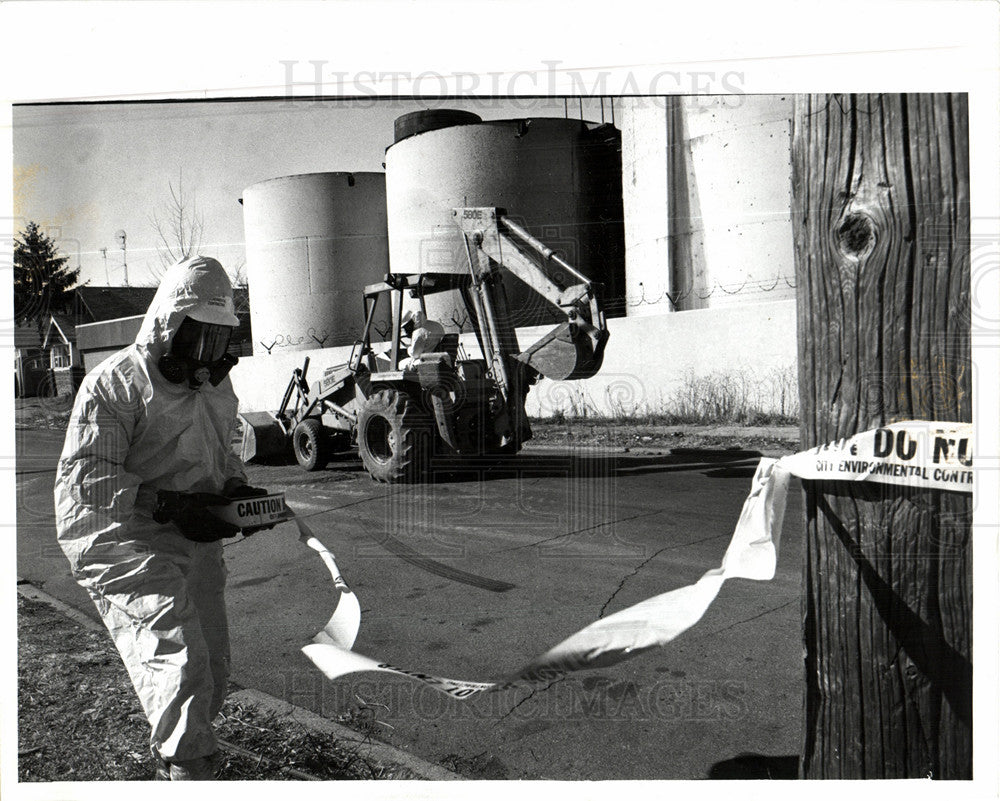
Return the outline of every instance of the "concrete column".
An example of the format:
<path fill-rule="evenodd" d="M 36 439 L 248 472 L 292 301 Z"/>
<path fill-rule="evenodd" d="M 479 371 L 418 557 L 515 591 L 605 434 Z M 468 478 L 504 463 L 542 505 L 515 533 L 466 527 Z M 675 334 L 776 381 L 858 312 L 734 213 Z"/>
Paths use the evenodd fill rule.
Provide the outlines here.
<path fill-rule="evenodd" d="M 669 238 L 669 152 L 668 148 L 666 98 L 622 98 L 616 106 L 616 112 L 620 109 L 622 134 L 623 202 L 625 227 L 627 316 L 637 316 L 666 313 L 673 310 L 667 296 L 672 290 Z"/>

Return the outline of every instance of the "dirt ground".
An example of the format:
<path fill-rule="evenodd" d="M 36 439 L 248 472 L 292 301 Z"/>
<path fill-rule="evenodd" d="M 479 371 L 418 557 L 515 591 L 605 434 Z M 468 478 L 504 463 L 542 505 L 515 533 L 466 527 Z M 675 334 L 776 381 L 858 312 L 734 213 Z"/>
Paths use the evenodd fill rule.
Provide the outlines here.
<path fill-rule="evenodd" d="M 709 425 L 666 425 L 650 422 L 591 420 L 576 418 L 558 422 L 547 420 L 535 420 L 531 422 L 534 436 L 528 446 L 597 447 L 640 453 L 644 452 L 661 453 L 688 448 L 748 450 L 757 450 L 767 455 L 779 455 L 795 452 L 800 440 L 798 427 L 789 425 L 749 426 L 727 424 Z"/>
<path fill-rule="evenodd" d="M 152 780 L 156 769 L 148 746 L 149 728 L 115 648 L 106 632 L 88 630 L 47 604 L 18 595 L 18 779 L 23 782 L 135 780 Z M 406 769 L 378 764 L 356 752 L 354 747 L 249 707 L 227 702 L 216 729 L 225 743 L 219 780 L 262 780 L 415 779 Z"/>

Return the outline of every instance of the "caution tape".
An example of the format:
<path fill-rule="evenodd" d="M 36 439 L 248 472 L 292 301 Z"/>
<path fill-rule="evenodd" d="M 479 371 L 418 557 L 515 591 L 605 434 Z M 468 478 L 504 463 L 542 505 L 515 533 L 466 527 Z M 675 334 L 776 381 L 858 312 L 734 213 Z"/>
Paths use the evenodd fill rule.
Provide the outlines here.
<path fill-rule="evenodd" d="M 972 453 L 972 424 L 906 421 L 862 433 L 848 439 L 817 447 L 780 459 L 781 466 L 801 478 L 812 480 L 842 480 L 865 481 L 972 493 L 973 484 Z"/>
<path fill-rule="evenodd" d="M 333 614 L 323 629 L 316 637 L 329 644 L 350 652 L 360 628 L 361 614 L 359 601 L 342 576 L 333 555 L 313 533 L 301 518 L 293 514 L 293 519 L 299 530 L 301 542 L 318 553 L 331 574 L 335 588 L 338 592 L 338 601 Z"/>
<path fill-rule="evenodd" d="M 338 597 L 336 608 L 326 625 L 313 639 L 312 643 L 302 648 L 303 653 L 330 679 L 356 672 L 367 671 L 382 671 L 404 675 L 422 682 L 454 698 L 466 698 L 483 691 L 497 688 L 497 683 L 468 682 L 443 678 L 382 663 L 351 650 L 360 627 L 360 604 L 342 576 L 333 555 L 315 535 L 302 518 L 296 516 L 292 517 L 299 530 L 301 542 L 318 553 L 331 574 Z"/>
<path fill-rule="evenodd" d="M 452 697 L 464 700 L 486 691 L 505 689 L 522 683 L 549 680 L 569 672 L 610 666 L 670 642 L 700 621 L 727 579 L 742 578 L 763 581 L 773 579 L 790 477 L 794 475 L 809 480 L 851 480 L 972 493 L 972 424 L 911 421 L 900 422 L 779 459 L 762 458 L 753 477 L 751 489 L 720 566 L 707 571 L 693 584 L 658 595 L 588 625 L 501 681 L 475 682 L 444 678 L 382 662 L 351 651 L 360 623 L 360 606 L 340 575 L 332 555 L 299 518 L 295 518 L 302 541 L 319 552 L 330 571 L 340 595 L 336 611 L 322 631 L 302 651 L 330 680 L 358 671 L 381 671 L 407 676 Z"/>

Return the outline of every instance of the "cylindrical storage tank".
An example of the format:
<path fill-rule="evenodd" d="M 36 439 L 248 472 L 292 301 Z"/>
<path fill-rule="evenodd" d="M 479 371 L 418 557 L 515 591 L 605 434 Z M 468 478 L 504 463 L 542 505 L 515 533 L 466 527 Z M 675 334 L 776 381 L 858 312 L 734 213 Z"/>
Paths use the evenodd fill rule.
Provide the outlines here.
<path fill-rule="evenodd" d="M 468 272 L 468 261 L 462 237 L 451 213 L 454 207 L 499 206 L 588 277 L 605 285 L 602 297 L 608 316 L 616 316 L 616 302 L 624 293 L 624 237 L 622 217 L 621 134 L 615 127 L 559 118 L 539 118 L 527 120 L 498 120 L 439 128 L 408 136 L 387 148 L 386 173 L 390 264 L 393 273 Z M 516 326 L 552 324 L 564 319 L 554 307 L 509 274 L 504 279 Z M 450 292 L 427 297 L 427 314 L 453 331 L 463 329 L 464 307 Z"/>
<path fill-rule="evenodd" d="M 364 321 L 363 287 L 381 280 L 388 271 L 388 251 L 384 173 L 371 172 L 334 172 L 284 176 L 248 186 L 243 195 L 247 267 L 255 355 L 282 350 L 301 350 L 350 344 L 361 335 Z"/>
<path fill-rule="evenodd" d="M 430 109 L 411 112 L 400 116 L 394 121 L 394 142 L 398 142 L 412 135 L 451 126 L 476 123 L 481 122 L 481 117 L 475 113 L 461 110 L 445 109 Z"/>

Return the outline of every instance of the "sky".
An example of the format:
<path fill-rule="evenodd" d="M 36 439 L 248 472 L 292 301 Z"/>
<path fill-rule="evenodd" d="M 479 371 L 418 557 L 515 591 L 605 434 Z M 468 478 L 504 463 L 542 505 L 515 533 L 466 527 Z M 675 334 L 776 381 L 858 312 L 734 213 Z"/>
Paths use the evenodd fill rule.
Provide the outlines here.
<path fill-rule="evenodd" d="M 152 217 L 164 218 L 170 201 L 170 186 L 181 186 L 204 220 L 205 233 L 199 252 L 219 259 L 231 272 L 245 260 L 242 209 L 238 202 L 246 186 L 278 176 L 325 171 L 383 171 L 384 149 L 392 143 L 394 118 L 420 108 L 461 108 L 477 112 L 483 119 L 566 115 L 601 121 L 601 100 L 570 101 L 568 105 L 560 98 L 475 99 L 462 102 L 402 99 L 338 101 L 278 100 L 22 105 L 13 107 L 14 214 L 18 231 L 31 219 L 53 236 L 73 267 L 81 267 L 80 282 L 95 285 L 123 285 L 126 271 L 130 285 L 154 285 L 161 266 L 161 243 Z M 611 121 L 611 100 L 604 101 L 604 120 Z M 124 255 L 115 232 L 127 233 Z"/>

